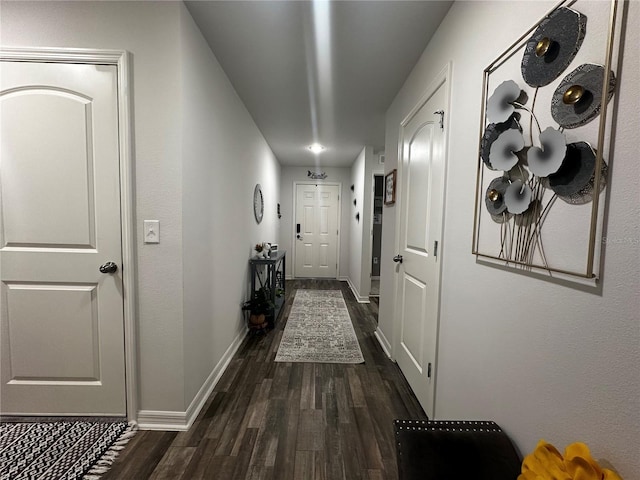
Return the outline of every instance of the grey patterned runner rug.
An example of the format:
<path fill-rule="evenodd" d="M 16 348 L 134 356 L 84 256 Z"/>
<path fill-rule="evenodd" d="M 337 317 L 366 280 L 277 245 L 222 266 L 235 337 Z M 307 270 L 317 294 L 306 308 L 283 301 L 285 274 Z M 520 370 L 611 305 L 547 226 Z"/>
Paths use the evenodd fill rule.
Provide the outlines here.
<path fill-rule="evenodd" d="M 134 434 L 134 425 L 128 425 L 126 421 L 109 422 L 101 421 L 58 421 L 60 422 L 0 423 L 0 480 L 95 480 L 108 470 L 120 451 Z"/>
<path fill-rule="evenodd" d="M 275 360 L 277 362 L 296 362 L 341 363 L 354 364 L 363 363 L 364 359 L 341 290 L 297 290 L 295 298 L 285 328 Z"/>

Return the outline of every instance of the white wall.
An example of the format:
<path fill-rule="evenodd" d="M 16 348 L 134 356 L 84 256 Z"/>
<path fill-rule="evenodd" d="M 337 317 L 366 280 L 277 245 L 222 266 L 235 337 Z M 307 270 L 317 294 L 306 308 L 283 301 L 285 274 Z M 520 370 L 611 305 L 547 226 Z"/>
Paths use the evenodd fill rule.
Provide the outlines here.
<path fill-rule="evenodd" d="M 133 135 L 137 232 L 139 388 L 141 411 L 183 415 L 211 372 L 220 367 L 220 359 L 243 328 L 240 305 L 248 294 L 248 260 L 255 242 L 279 239 L 276 217 L 280 172 L 276 160 L 181 2 L 2 2 L 1 46 L 119 49 L 131 51 Z M 153 246 L 142 243 L 142 219 L 160 219 L 161 243 Z M 254 183 L 262 183 L 265 199 L 264 221 L 258 226 L 251 211 Z"/>
<path fill-rule="evenodd" d="M 349 253 L 349 282 L 357 300 L 361 302 L 368 302 L 371 288 L 371 236 L 373 203 L 373 173 L 383 173 L 383 166 L 379 164 L 377 156 L 373 156 L 373 147 L 367 146 L 359 154 L 351 168 L 351 183 L 355 186 L 351 196 L 350 236 Z M 361 216 L 358 222 L 354 217 L 357 212 Z M 357 203 L 354 208 L 353 204 L 354 197 Z"/>
<path fill-rule="evenodd" d="M 248 260 L 256 243 L 265 241 L 278 242 L 276 207 L 279 197 L 280 166 L 201 34 L 187 9 L 180 4 L 182 143 L 183 185 L 184 341 L 185 409 L 194 397 L 209 375 L 214 370 L 233 341 L 247 330 L 239 305 L 248 298 Z M 253 193 L 256 182 L 261 184 L 265 202 L 263 221 L 257 225 L 253 212 Z"/>
<path fill-rule="evenodd" d="M 327 174 L 326 180 L 318 180 L 317 183 L 342 183 L 340 206 L 341 210 L 340 225 L 340 245 L 338 278 L 346 280 L 349 270 L 349 221 L 351 201 L 351 192 L 349 188 L 351 184 L 351 174 L 349 168 L 328 167 L 319 169 L 315 166 L 304 167 L 282 166 L 281 171 L 280 186 L 281 218 L 279 222 L 279 248 L 287 251 L 286 278 L 292 278 L 294 273 L 294 254 L 293 250 L 294 230 L 294 182 L 305 182 L 310 180 L 307 174 L 309 170 L 314 171 L 321 170 Z"/>
<path fill-rule="evenodd" d="M 369 292 L 363 292 L 362 277 L 362 255 L 363 225 L 365 215 L 363 211 L 365 198 L 365 168 L 367 148 L 363 148 L 351 167 L 351 184 L 355 185 L 351 197 L 351 207 L 349 213 L 350 238 L 349 249 L 349 271 L 348 276 L 350 285 L 357 300 L 364 300 Z M 355 217 L 356 213 L 359 213 L 359 222 Z M 357 204 L 353 206 L 354 198 Z"/>
<path fill-rule="evenodd" d="M 530 452 L 541 437 L 563 449 L 569 442 L 584 441 L 589 445 L 595 458 L 608 460 L 627 479 L 637 478 L 640 471 L 640 296 L 640 195 L 637 156 L 637 133 L 640 129 L 639 64 L 640 32 L 634 27 L 640 23 L 640 2 L 630 2 L 623 69 L 618 72 L 618 108 L 614 156 L 610 160 L 609 208 L 605 264 L 600 287 L 590 288 L 478 264 L 471 252 L 477 153 L 483 69 L 553 6 L 551 2 L 456 2 L 387 112 L 386 147 L 386 171 L 396 167 L 399 124 L 446 62 L 453 61 L 452 98 L 443 256 L 442 294 L 435 413 L 441 419 L 494 419 L 508 432 L 522 452 Z M 395 270 L 391 258 L 395 251 L 396 207 L 385 207 L 379 328 L 392 344 Z"/>

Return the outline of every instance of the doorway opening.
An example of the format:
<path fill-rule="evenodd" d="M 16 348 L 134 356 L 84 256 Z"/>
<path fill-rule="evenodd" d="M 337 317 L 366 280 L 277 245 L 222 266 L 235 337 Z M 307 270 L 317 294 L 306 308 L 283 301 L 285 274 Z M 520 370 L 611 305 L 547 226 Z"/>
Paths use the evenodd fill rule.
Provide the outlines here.
<path fill-rule="evenodd" d="M 380 268 L 383 215 L 384 175 L 374 175 L 374 180 L 373 185 L 374 187 L 372 219 L 371 262 L 371 280 L 370 297 L 379 297 L 380 293 Z"/>

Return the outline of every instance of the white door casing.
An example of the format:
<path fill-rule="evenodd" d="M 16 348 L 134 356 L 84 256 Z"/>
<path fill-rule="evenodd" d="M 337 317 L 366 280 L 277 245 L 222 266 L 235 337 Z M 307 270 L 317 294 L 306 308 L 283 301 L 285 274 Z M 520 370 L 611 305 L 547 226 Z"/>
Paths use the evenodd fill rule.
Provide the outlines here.
<path fill-rule="evenodd" d="M 398 364 L 429 418 L 434 418 L 436 362 L 440 293 L 440 282 L 446 165 L 446 123 L 441 123 L 441 114 L 436 112 L 448 111 L 448 67 L 440 73 L 421 101 L 402 123 L 399 142 L 400 198 L 398 253 L 402 256 L 402 261 L 397 264 L 397 280 L 395 306 L 394 355 Z"/>
<path fill-rule="evenodd" d="M 12 50 L 3 50 L 0 89 L 2 163 L 0 228 L 2 361 L 2 413 L 22 415 L 126 415 L 135 419 L 135 356 L 133 330 L 133 268 L 121 268 L 133 263 L 128 122 L 127 57 L 126 52 L 75 50 Z M 111 260 L 120 268 L 114 273 L 100 273 L 99 266 Z"/>
<path fill-rule="evenodd" d="M 316 183 L 310 184 L 295 183 L 295 190 L 294 246 L 294 277 L 313 278 L 336 278 L 337 274 L 339 227 L 339 205 L 340 185 Z M 300 225 L 300 232 L 297 231 L 297 225 Z"/>

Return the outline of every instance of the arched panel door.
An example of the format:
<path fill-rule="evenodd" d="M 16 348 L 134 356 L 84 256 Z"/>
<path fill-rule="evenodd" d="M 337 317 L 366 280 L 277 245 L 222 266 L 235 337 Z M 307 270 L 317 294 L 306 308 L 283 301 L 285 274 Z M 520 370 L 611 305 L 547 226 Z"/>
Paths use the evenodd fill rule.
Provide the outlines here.
<path fill-rule="evenodd" d="M 396 260 L 402 259 L 397 269 L 397 282 L 395 346 L 394 351 L 397 362 L 428 416 L 433 419 L 438 321 L 440 276 L 439 249 L 441 242 L 443 216 L 446 148 L 445 136 L 441 115 L 446 99 L 446 83 L 442 83 L 403 128 L 402 151 L 400 218 L 400 252 Z"/>
<path fill-rule="evenodd" d="M 3 61 L 1 66 L 0 97 L 1 192 L 0 227 L 2 359 L 1 414 L 26 415 L 121 415 L 126 414 L 122 264 L 117 85 L 117 66 Z"/>

